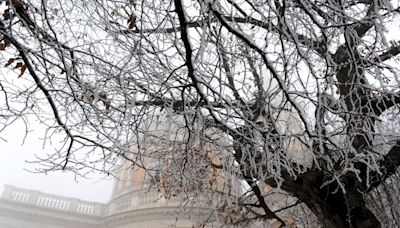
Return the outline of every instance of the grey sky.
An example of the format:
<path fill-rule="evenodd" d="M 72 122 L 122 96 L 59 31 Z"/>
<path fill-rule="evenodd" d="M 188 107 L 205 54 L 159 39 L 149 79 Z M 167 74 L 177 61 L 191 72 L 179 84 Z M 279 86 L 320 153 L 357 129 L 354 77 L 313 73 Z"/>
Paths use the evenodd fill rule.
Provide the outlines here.
<path fill-rule="evenodd" d="M 7 131 L 1 133 L 1 137 L 7 140 L 6 142 L 0 138 L 0 192 L 2 192 L 4 183 L 19 187 L 37 190 L 49 193 L 58 194 L 70 197 L 75 197 L 91 201 L 97 201 L 104 202 L 108 201 L 111 195 L 112 187 L 113 182 L 111 178 L 105 179 L 100 175 L 92 175 L 89 180 L 80 178 L 75 181 L 74 176 L 70 173 L 59 172 L 44 174 L 40 174 L 30 173 L 24 169 L 32 170 L 39 165 L 25 162 L 34 160 L 36 154 L 45 154 L 47 150 L 54 150 L 50 145 L 46 145 L 46 149 L 42 149 L 43 143 L 40 139 L 43 135 L 43 129 L 39 126 L 31 126 L 35 131 L 30 132 L 24 144 L 21 146 L 24 133 L 24 127 L 22 123 L 17 123 L 9 127 Z"/>

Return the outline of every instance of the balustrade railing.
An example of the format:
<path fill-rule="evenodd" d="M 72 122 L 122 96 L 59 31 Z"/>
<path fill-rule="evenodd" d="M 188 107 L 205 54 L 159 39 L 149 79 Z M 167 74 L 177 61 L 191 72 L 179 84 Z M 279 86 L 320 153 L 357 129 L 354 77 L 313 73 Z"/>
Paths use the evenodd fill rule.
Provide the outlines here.
<path fill-rule="evenodd" d="M 136 191 L 125 194 L 113 199 L 109 204 L 108 215 L 110 215 L 126 211 L 129 211 L 141 208 L 156 207 L 171 205 L 172 207 L 172 203 L 175 207 L 179 201 L 177 198 L 167 199 L 158 192 L 154 191 Z"/>
<path fill-rule="evenodd" d="M 33 205 L 37 207 L 47 208 L 67 212 L 93 216 L 106 216 L 128 211 L 145 208 L 169 206 L 175 207 L 179 205 L 180 199 L 176 197 L 167 199 L 160 193 L 156 191 L 136 191 L 125 194 L 113 199 L 107 204 L 98 203 L 80 200 L 75 198 L 70 198 L 44 193 L 37 191 L 18 188 L 13 186 L 5 185 L 3 193 L 0 198 L 0 199 L 14 202 Z"/>
<path fill-rule="evenodd" d="M 104 213 L 106 205 L 104 204 L 92 202 L 81 200 L 75 198 L 71 198 L 54 195 L 32 190 L 28 190 L 19 188 L 13 186 L 5 185 L 3 193 L 0 199 L 21 203 L 30 204 L 39 207 L 47 208 L 86 215 L 98 216 L 102 216 Z"/>

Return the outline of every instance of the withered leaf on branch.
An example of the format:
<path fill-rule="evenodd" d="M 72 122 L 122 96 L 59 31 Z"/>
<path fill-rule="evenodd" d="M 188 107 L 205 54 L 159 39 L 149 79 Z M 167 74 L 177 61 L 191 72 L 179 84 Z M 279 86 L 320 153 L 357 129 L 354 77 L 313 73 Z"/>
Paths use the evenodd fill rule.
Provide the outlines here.
<path fill-rule="evenodd" d="M 27 66 L 22 62 L 17 62 L 16 67 L 15 65 L 14 69 L 20 68 L 20 75 L 19 73 L 18 78 L 22 76 L 26 70 Z M 13 60 L 10 59 L 7 64 L 10 62 L 11 62 L 10 64 L 16 60 L 17 59 L 19 58 L 16 58 Z"/>
<path fill-rule="evenodd" d="M 3 16 L 4 20 L 8 20 L 11 19 L 11 14 L 9 10 L 10 9 L 6 9 L 3 14 Z"/>
<path fill-rule="evenodd" d="M 18 77 L 18 78 L 22 76 L 26 70 L 27 66 L 25 64 L 21 66 L 21 71 Z"/>
<path fill-rule="evenodd" d="M 111 102 L 107 97 L 107 94 L 105 93 L 100 93 L 99 95 L 99 99 L 101 100 L 103 104 L 106 108 L 108 110 L 110 108 Z"/>
<path fill-rule="evenodd" d="M 18 59 L 16 58 L 10 58 L 4 66 L 4 67 L 8 67 L 10 65 L 16 60 Z"/>
<path fill-rule="evenodd" d="M 22 62 L 18 62 L 14 68 L 14 69 L 21 68 L 24 64 Z"/>
<path fill-rule="evenodd" d="M 81 99 L 86 101 L 90 103 L 91 103 L 96 100 L 99 101 L 101 101 L 107 110 L 111 107 L 111 100 L 108 98 L 106 93 L 102 92 L 101 92 L 97 94 L 96 95 L 93 91 L 89 91 L 85 94 L 81 95 Z"/>
<path fill-rule="evenodd" d="M 119 13 L 117 9 L 113 9 L 115 10 L 112 10 L 111 14 L 112 16 L 116 16 L 120 14 Z"/>
<path fill-rule="evenodd" d="M 6 37 L 4 39 L 4 43 L 6 47 L 10 45 L 11 43 L 11 39 L 10 39 Z"/>
<path fill-rule="evenodd" d="M 0 43 L 0 50 L 5 50 L 5 48 L 9 46 L 11 44 L 11 40 L 8 38 L 6 37 L 3 39 L 4 43 Z"/>
<path fill-rule="evenodd" d="M 135 28 L 136 24 L 136 16 L 132 14 L 131 14 L 129 18 L 128 19 L 128 25 L 129 29 L 131 29 Z"/>

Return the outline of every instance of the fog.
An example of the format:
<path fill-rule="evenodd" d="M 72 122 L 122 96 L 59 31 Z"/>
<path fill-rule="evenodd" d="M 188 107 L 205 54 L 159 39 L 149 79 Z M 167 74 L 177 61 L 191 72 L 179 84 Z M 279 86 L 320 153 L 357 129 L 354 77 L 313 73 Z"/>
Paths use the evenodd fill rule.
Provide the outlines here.
<path fill-rule="evenodd" d="M 63 196 L 79 198 L 83 200 L 102 202 L 106 202 L 110 199 L 112 188 L 113 179 L 110 177 L 105 177 L 100 174 L 95 174 L 91 175 L 87 178 L 76 177 L 72 173 L 64 172 L 50 172 L 46 174 L 32 173 L 40 165 L 29 162 L 35 160 L 35 155 L 46 154 L 46 151 L 54 150 L 54 148 L 57 144 L 52 145 L 48 144 L 43 149 L 43 142 L 40 138 L 44 135 L 42 127 L 39 125 L 30 124 L 30 131 L 24 143 L 24 138 L 25 128 L 23 122 L 17 122 L 4 131 L 0 135 L 0 193 L 2 193 L 5 184 L 12 185 L 18 187 L 41 191 L 47 193 L 58 194 Z"/>

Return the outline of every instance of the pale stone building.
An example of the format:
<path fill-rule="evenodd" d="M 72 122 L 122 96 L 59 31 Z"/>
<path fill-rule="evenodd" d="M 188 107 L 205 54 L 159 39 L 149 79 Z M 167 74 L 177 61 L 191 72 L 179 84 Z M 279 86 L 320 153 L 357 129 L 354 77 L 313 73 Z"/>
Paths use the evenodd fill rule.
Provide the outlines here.
<path fill-rule="evenodd" d="M 206 208 L 196 207 L 189 211 L 181 211 L 178 200 L 164 200 L 157 191 L 149 191 L 141 189 L 132 191 L 119 192 L 112 197 L 111 201 L 107 204 L 86 201 L 74 198 L 70 198 L 52 194 L 45 193 L 33 190 L 29 190 L 6 185 L 0 199 L 0 228 L 124 228 L 141 227 L 145 228 L 170 227 L 192 227 L 197 225 L 209 212 Z M 119 181 L 115 185 L 121 185 Z"/>
<path fill-rule="evenodd" d="M 169 117 L 169 121 L 165 121 L 167 117 L 158 115 L 148 123 L 143 125 L 143 130 L 130 149 L 132 153 L 127 155 L 120 167 L 119 172 L 115 174 L 117 178 L 114 183 L 111 199 L 108 203 L 98 203 L 25 189 L 6 185 L 0 199 L 0 228 L 137 228 L 165 228 L 169 227 L 184 228 L 199 227 L 215 213 L 207 203 L 201 203 L 207 201 L 197 200 L 191 201 L 183 207 L 180 196 L 165 198 L 165 194 L 158 191 L 151 183 L 157 175 L 149 173 L 154 168 L 167 172 L 165 168 L 165 161 L 160 161 L 160 154 L 152 155 L 163 150 L 168 151 L 172 148 L 176 152 L 174 156 L 179 153 L 179 147 L 171 146 L 167 144 L 159 144 L 158 139 L 171 137 L 178 140 L 184 137 L 173 123 L 178 123 L 182 121 L 175 116 Z M 223 191 L 226 186 L 236 194 L 241 192 L 240 181 L 235 177 L 228 173 L 213 170 L 206 173 L 205 178 L 210 185 L 211 190 Z M 213 149 L 207 145 L 201 145 L 202 150 L 208 151 L 200 153 L 215 164 L 219 164 L 220 158 L 213 153 Z M 276 227 L 273 223 L 268 223 L 263 222 L 253 227 Z M 204 133 L 215 141 L 224 139 L 216 137 L 211 131 Z M 218 223 L 207 222 L 207 227 L 221 227 Z M 140 145 L 145 151 L 140 151 L 133 145 Z M 284 216 L 285 221 L 292 221 L 290 217 Z M 219 146 L 225 143 L 218 141 Z M 161 174 L 159 182 L 163 182 Z M 142 164 L 137 166 L 134 162 Z M 219 150 L 220 155 L 224 152 Z M 145 166 L 146 170 L 141 167 Z M 196 146 L 196 142 L 192 145 Z"/>
<path fill-rule="evenodd" d="M 198 201 L 188 207 L 182 207 L 181 198 L 171 196 L 167 198 L 154 187 L 150 186 L 149 179 L 153 176 L 146 172 L 154 166 L 160 166 L 159 162 L 153 160 L 151 155 L 152 151 L 158 151 L 162 148 L 156 149 L 153 141 L 148 139 L 155 135 L 166 134 L 170 135 L 171 121 L 161 121 L 157 120 L 143 126 L 149 133 L 149 136 L 140 133 L 140 139 L 135 143 L 143 145 L 149 153 L 136 151 L 135 146 L 131 148 L 132 152 L 127 159 L 123 160 L 115 179 L 111 200 L 106 204 L 93 202 L 30 190 L 15 187 L 6 185 L 0 199 L 0 228 L 101 228 L 124 228 L 141 227 L 145 228 L 170 227 L 197 227 L 209 217 L 211 212 L 209 208 Z M 136 157 L 140 157 L 142 167 L 146 162 L 146 170 L 134 165 L 132 161 Z M 209 223 L 208 227 L 214 226 Z"/>

